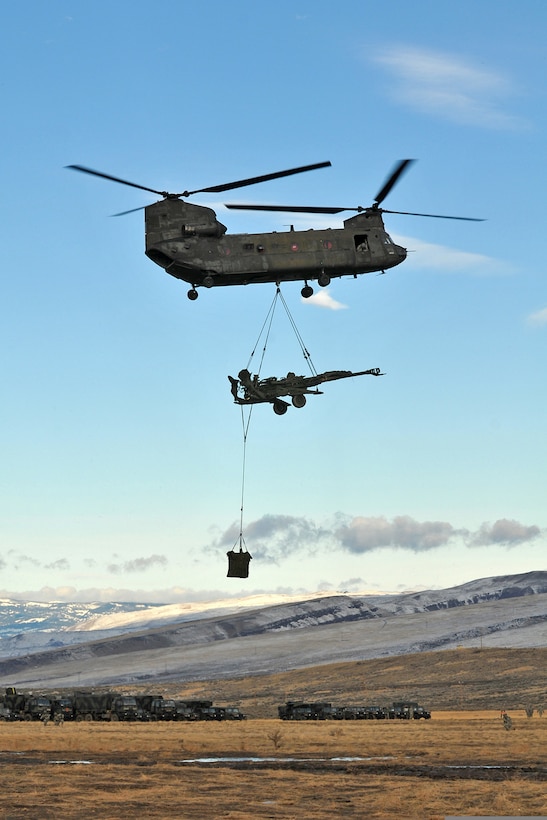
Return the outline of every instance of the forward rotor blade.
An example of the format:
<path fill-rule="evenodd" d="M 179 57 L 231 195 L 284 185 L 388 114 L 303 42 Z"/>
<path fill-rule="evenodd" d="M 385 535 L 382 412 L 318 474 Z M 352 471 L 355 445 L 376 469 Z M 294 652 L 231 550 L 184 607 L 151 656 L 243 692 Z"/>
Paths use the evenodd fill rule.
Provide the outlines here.
<path fill-rule="evenodd" d="M 236 210 L 272 211 L 284 212 L 305 213 L 332 214 L 340 213 L 345 210 L 360 210 L 356 208 L 349 209 L 345 208 L 309 206 L 295 206 L 248 204 L 225 204 L 225 208 Z"/>
<path fill-rule="evenodd" d="M 113 217 L 117 217 L 122 216 L 133 213 L 135 212 L 144 210 L 146 206 L 142 206 L 140 207 L 113 214 L 110 215 Z"/>
<path fill-rule="evenodd" d="M 383 213 L 410 215 L 422 217 L 437 218 L 449 219 L 463 221 L 468 221 L 481 222 L 487 220 L 480 218 L 475 218 L 455 216 L 433 214 L 429 214 L 409 212 L 405 212 L 395 211 L 384 209 L 378 209 Z"/>
<path fill-rule="evenodd" d="M 155 190 L 120 178 L 79 165 L 68 165 L 67 168 L 102 178 L 142 190 L 166 197 L 169 196 L 168 192 Z"/>
<path fill-rule="evenodd" d="M 464 221 L 471 221 L 480 222 L 485 220 L 481 219 L 466 217 L 406 212 L 385 209 L 374 206 L 367 208 L 361 206 L 353 207 L 337 207 L 303 206 L 268 205 L 256 204 L 225 204 L 225 208 L 236 210 L 282 212 L 328 214 L 337 214 L 346 211 L 354 211 L 360 213 L 384 213 L 408 215 L 436 218 L 450 219 Z"/>
<path fill-rule="evenodd" d="M 309 171 L 331 166 L 331 161 L 304 166 L 245 179 L 216 186 L 185 192 L 182 196 L 187 196 L 202 192 L 213 193 L 217 193 L 251 185 L 284 177 Z"/>
<path fill-rule="evenodd" d="M 393 172 L 375 198 L 375 202 L 379 204 L 383 201 L 398 181 L 401 176 L 405 171 L 415 160 L 411 159 L 400 160 Z"/>

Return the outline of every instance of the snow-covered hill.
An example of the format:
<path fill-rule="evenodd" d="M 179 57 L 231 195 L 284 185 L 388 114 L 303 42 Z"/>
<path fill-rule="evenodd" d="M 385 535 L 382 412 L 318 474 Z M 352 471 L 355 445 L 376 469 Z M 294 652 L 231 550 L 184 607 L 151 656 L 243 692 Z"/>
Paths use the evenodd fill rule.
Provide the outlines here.
<path fill-rule="evenodd" d="M 104 614 L 98 613 L 68 628 L 73 631 L 104 630 L 114 629 L 123 631 L 153 627 L 196 620 L 206 617 L 213 617 L 284 604 L 289 604 L 302 601 L 304 596 L 306 600 L 312 600 L 333 596 L 331 592 L 303 596 L 302 593 L 293 595 L 277 593 L 259 594 L 210 602 L 198 602 L 162 605 L 156 605 L 152 608 L 144 605 L 132 611 L 112 611 Z"/>
<path fill-rule="evenodd" d="M 144 609 L 152 612 L 154 605 L 134 603 L 67 603 L 56 601 L 46 603 L 42 602 L 24 601 L 9 599 L 0 599 L 0 639 L 8 638 L 25 632 L 38 631 L 59 631 L 73 628 L 93 622 L 95 619 L 122 616 L 128 612 L 134 613 L 136 617 Z"/>
<path fill-rule="evenodd" d="M 301 601 L 303 596 L 271 593 L 216 601 L 160 605 L 144 603 L 77 603 L 20 601 L 12 599 L 0 599 L 0 658 L 13 657 L 58 647 L 68 646 L 115 636 L 132 631 L 169 625 L 284 604 L 289 604 Z M 318 593 L 309 596 L 308 600 L 331 597 L 332 593 Z"/>
<path fill-rule="evenodd" d="M 331 595 L 259 606 L 259 600 L 233 602 L 222 609 L 218 604 L 201 613 L 161 607 L 128 613 L 108 614 L 108 623 L 115 623 L 118 616 L 125 625 L 105 630 L 65 628 L 57 633 L 43 633 L 63 642 L 63 646 L 3 660 L 0 664 L 0 679 L 3 685 L 91 685 L 175 679 L 180 680 L 211 679 L 284 670 L 345 660 L 354 660 L 467 646 L 528 647 L 547 646 L 547 572 L 535 572 L 522 575 L 481 579 L 450 589 L 380 596 Z M 91 624 L 104 626 L 105 622 L 93 612 Z M 167 623 L 165 609 L 173 619 Z"/>

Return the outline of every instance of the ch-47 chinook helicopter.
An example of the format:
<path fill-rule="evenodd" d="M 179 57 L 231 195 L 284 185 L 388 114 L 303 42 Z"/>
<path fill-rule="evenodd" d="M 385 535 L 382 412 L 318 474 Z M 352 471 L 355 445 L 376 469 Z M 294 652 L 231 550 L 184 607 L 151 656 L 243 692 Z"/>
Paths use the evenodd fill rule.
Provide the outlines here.
<path fill-rule="evenodd" d="M 483 221 L 470 218 L 385 210 L 380 205 L 413 160 L 405 159 L 398 163 L 369 207 L 334 207 L 226 204 L 229 209 L 322 214 L 336 214 L 345 211 L 357 211 L 356 215 L 345 220 L 341 229 L 299 230 L 253 234 L 229 234 L 212 209 L 187 202 L 186 198 L 199 193 L 219 193 L 329 166 L 330 162 L 317 163 L 224 184 L 176 194 L 152 189 L 78 164 L 66 167 L 162 196 L 162 200 L 145 207 L 146 255 L 169 274 L 190 284 L 189 299 L 194 300 L 198 297 L 197 286 L 206 288 L 259 283 L 279 283 L 287 281 L 304 281 L 302 296 L 306 298 L 314 293 L 308 281 L 316 281 L 322 287 L 328 286 L 332 278 L 384 271 L 403 262 L 408 254 L 406 249 L 394 243 L 385 228 L 381 214 L 390 213 L 471 221 Z M 143 208 L 137 208 L 115 215 L 121 216 Z"/>

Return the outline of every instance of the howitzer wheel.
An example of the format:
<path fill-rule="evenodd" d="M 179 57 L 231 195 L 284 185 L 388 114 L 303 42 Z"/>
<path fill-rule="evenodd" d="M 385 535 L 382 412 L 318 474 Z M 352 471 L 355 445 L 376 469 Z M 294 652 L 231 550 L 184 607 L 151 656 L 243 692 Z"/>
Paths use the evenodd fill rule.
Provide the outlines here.
<path fill-rule="evenodd" d="M 273 402 L 273 408 L 274 412 L 278 415 L 282 415 L 286 413 L 288 408 L 287 404 L 285 402 L 279 401 L 278 402 L 277 400 Z"/>
<path fill-rule="evenodd" d="M 305 406 L 307 399 L 306 401 L 306 396 L 302 394 L 299 394 L 292 397 L 292 403 L 295 408 L 301 408 Z"/>

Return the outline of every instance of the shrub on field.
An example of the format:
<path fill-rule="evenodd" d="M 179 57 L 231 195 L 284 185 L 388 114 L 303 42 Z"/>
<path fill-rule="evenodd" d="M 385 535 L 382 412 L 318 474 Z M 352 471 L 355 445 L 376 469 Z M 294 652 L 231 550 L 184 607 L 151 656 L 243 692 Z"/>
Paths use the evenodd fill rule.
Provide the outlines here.
<path fill-rule="evenodd" d="M 268 734 L 268 738 L 273 744 L 276 751 L 281 746 L 283 738 L 282 732 L 278 728 L 272 732 Z"/>

